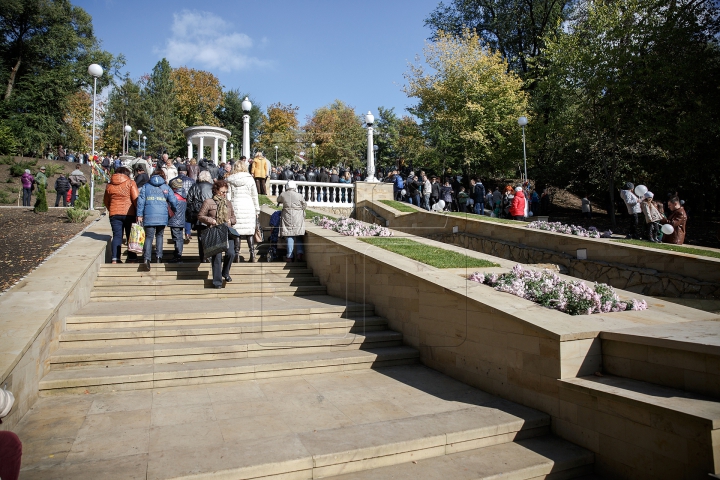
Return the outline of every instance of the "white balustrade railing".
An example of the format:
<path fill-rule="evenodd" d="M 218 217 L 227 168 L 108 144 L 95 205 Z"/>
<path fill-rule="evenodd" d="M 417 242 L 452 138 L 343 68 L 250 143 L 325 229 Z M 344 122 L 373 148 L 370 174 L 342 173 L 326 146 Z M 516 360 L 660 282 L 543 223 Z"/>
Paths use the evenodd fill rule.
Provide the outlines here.
<path fill-rule="evenodd" d="M 298 193 L 304 196 L 308 206 L 343 207 L 351 207 L 354 205 L 355 193 L 355 185 L 351 183 L 327 183 L 300 181 L 296 181 L 297 189 Z M 268 196 L 277 196 L 281 194 L 287 184 L 287 180 L 268 180 L 267 184 Z"/>

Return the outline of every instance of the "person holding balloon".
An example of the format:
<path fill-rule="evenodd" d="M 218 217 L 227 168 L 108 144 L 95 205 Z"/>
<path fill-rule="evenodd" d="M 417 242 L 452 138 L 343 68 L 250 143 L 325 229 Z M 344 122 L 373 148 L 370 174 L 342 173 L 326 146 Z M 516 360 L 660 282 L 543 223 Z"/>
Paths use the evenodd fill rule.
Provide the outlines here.
<path fill-rule="evenodd" d="M 664 234 L 663 239 L 663 243 L 682 245 L 684 242 L 686 231 L 687 215 L 684 208 L 681 203 L 680 199 L 676 196 L 672 196 L 668 201 L 668 208 L 670 212 L 669 216 L 660 222 L 663 223 L 662 230 Z"/>
<path fill-rule="evenodd" d="M 660 221 L 664 219 L 656 207 L 653 201 L 654 196 L 652 192 L 648 191 L 643 194 L 643 199 L 641 203 L 641 209 L 644 215 L 646 223 L 648 227 L 648 237 L 651 242 L 658 243 L 662 242 L 657 238 L 660 230 Z"/>
<path fill-rule="evenodd" d="M 625 185 L 625 189 L 621 190 L 621 196 L 628 210 L 630 221 L 629 228 L 629 232 L 626 238 L 631 238 L 640 239 L 639 214 L 642 213 L 641 209 L 639 196 L 643 196 L 647 189 L 646 187 L 639 185 L 637 190 L 632 182 L 627 182 Z M 644 187 L 641 190 L 640 187 Z"/>

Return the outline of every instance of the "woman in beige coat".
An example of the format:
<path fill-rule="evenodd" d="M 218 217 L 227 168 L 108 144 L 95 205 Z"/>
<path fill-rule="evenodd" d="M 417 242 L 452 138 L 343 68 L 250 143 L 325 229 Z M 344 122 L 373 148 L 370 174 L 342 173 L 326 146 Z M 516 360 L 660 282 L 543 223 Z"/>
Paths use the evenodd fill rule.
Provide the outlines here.
<path fill-rule="evenodd" d="M 296 257 L 298 261 L 303 261 L 304 251 L 304 247 L 302 239 L 305 233 L 305 215 L 306 203 L 304 198 L 301 194 L 297 192 L 295 180 L 288 181 L 285 189 L 277 199 L 278 205 L 282 205 L 281 222 L 279 234 L 280 237 L 285 237 L 287 241 L 287 262 L 294 262 Z M 295 249 L 297 249 L 297 255 L 294 256 Z"/>

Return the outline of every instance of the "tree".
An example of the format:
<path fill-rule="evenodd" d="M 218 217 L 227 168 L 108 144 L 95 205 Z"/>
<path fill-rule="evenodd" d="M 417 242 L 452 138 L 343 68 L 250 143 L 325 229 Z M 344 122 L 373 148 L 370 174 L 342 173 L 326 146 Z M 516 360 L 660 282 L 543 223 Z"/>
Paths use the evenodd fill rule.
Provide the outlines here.
<path fill-rule="evenodd" d="M 623 0 L 616 2 L 582 3 L 565 32 L 548 39 L 546 80 L 541 83 L 540 91 L 551 106 L 552 113 L 544 130 L 546 141 L 554 155 L 556 170 L 567 172 L 577 185 L 607 190 L 609 204 L 614 204 L 615 183 L 629 180 L 650 184 L 656 192 L 685 190 L 686 198 L 693 198 L 698 206 L 717 197 L 713 189 L 703 188 L 718 180 L 717 167 L 720 157 L 714 145 L 720 134 L 720 125 L 717 114 L 720 109 L 720 93 L 717 87 L 720 76 L 720 53 L 716 35 L 720 26 L 717 6 L 709 0 Z"/>
<path fill-rule="evenodd" d="M 249 126 L 250 132 L 250 150 L 253 151 L 259 135 L 259 128 L 262 121 L 262 116 L 261 105 L 248 94 L 241 94 L 239 90 L 234 89 L 224 93 L 222 105 L 215 111 L 215 115 L 220 121 L 222 126 L 231 131 L 231 140 L 237 145 L 239 151 L 242 144 L 243 130 L 242 118 L 244 114 L 242 110 L 242 102 L 247 96 L 252 104 Z"/>
<path fill-rule="evenodd" d="M 211 72 L 181 67 L 172 71 L 171 77 L 176 97 L 176 108 L 177 115 L 184 125 L 184 127 L 200 125 L 219 126 L 220 122 L 215 113 L 223 102 L 222 87 L 218 79 Z"/>
<path fill-rule="evenodd" d="M 84 90 L 79 90 L 69 97 L 64 120 L 66 125 L 66 143 L 75 147 L 83 151 L 88 151 L 91 149 L 92 135 L 92 95 Z"/>
<path fill-rule="evenodd" d="M 430 159 L 428 146 L 422 130 L 414 118 L 407 116 L 399 117 L 395 114 L 394 108 L 386 109 L 380 105 L 375 123 L 374 141 L 378 148 L 378 164 L 385 166 L 422 165 L 427 166 Z"/>
<path fill-rule="evenodd" d="M 94 35 L 90 16 L 82 9 L 74 6 L 67 0 L 4 0 L 0 5 L 0 78 L 5 83 L 4 101 L 0 106 L 0 120 L 12 129 L 20 150 L 32 153 L 48 149 L 52 143 L 62 140 L 65 129 L 63 118 L 70 97 L 77 91 L 88 87 L 93 80 L 87 73 L 87 66 L 91 63 L 99 63 L 109 74 L 97 79 L 100 89 L 109 83 L 110 77 L 125 61 L 121 57 L 115 58 L 107 52 L 99 50 L 98 43 Z"/>
<path fill-rule="evenodd" d="M 332 104 L 320 108 L 314 111 L 312 117 L 309 117 L 303 129 L 307 134 L 306 138 L 317 145 L 314 155 L 316 165 L 328 166 L 345 165 L 355 168 L 365 163 L 364 154 L 366 147 L 366 135 L 359 116 L 355 112 L 353 108 L 339 100 L 335 100 Z"/>
<path fill-rule="evenodd" d="M 399 126 L 400 120 L 393 108 L 388 109 L 380 106 L 378 108 L 374 126 L 374 141 L 378 148 L 377 160 L 378 166 L 397 166 L 399 158 L 398 156 Z"/>
<path fill-rule="evenodd" d="M 34 208 L 34 213 L 41 213 L 49 211 L 47 200 L 46 193 L 46 187 L 42 184 L 38 184 L 37 188 L 36 201 Z"/>
<path fill-rule="evenodd" d="M 146 109 L 143 94 L 143 84 L 132 80 L 126 75 L 122 83 L 114 87 L 110 92 L 102 115 L 103 121 L 101 132 L 101 143 L 111 152 L 119 152 L 123 150 L 122 143 L 125 125 L 129 125 L 136 129 L 145 129 L 149 132 L 149 113 Z"/>
<path fill-rule="evenodd" d="M 521 140 L 518 134 L 517 118 L 528 113 L 528 95 L 522 89 L 522 80 L 512 71 L 508 72 L 507 63 L 499 53 L 486 47 L 476 33 L 465 31 L 463 36 L 456 37 L 440 32 L 435 43 L 428 44 L 425 49 L 425 60 L 432 72 L 427 72 L 425 66 L 419 63 L 411 66 L 405 77 L 408 83 L 403 89 L 409 97 L 418 99 L 418 103 L 408 110 L 420 119 L 434 147 L 454 169 L 461 169 L 466 173 L 499 174 L 509 172 L 521 148 Z"/>
<path fill-rule="evenodd" d="M 290 104 L 286 105 L 279 102 L 268 106 L 266 115 L 263 115 L 261 123 L 259 127 L 260 132 L 258 146 L 258 150 L 263 151 L 266 157 L 270 158 L 275 155 L 275 146 L 278 146 L 278 163 L 285 164 L 294 160 L 295 156 L 299 154 L 301 146 L 299 142 L 300 130 L 299 122 L 297 116 L 297 112 L 299 108 Z"/>
<path fill-rule="evenodd" d="M 462 38 L 467 30 L 474 32 L 489 48 L 499 51 L 508 62 L 508 67 L 522 73 L 528 73 L 530 60 L 541 55 L 544 48 L 544 40 L 547 32 L 556 29 L 564 18 L 567 7 L 571 2 L 567 0 L 452 0 L 449 6 L 441 2 L 425 21 L 425 25 L 433 29 L 432 39 L 437 40 L 447 33 Z"/>
<path fill-rule="evenodd" d="M 169 62 L 164 58 L 157 63 L 148 79 L 142 95 L 143 105 L 148 116 L 147 125 L 149 150 L 158 155 L 162 153 L 168 153 L 172 154 L 176 151 L 181 151 L 185 144 L 182 132 L 183 125 L 181 120 L 177 115 L 178 110 L 177 103 L 177 96 L 173 79 L 173 72 Z"/>

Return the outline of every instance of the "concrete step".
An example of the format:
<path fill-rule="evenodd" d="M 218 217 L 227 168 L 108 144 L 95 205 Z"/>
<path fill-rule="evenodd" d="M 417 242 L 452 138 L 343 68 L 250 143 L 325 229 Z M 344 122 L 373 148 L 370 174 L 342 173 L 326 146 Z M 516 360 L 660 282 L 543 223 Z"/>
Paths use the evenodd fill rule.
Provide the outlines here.
<path fill-rule="evenodd" d="M 263 271 L 297 271 L 309 270 L 305 262 L 295 262 L 291 263 L 277 262 L 268 263 L 264 262 L 250 263 L 244 262 L 242 263 L 233 263 L 233 269 L 242 269 L 256 272 Z M 211 271 L 211 263 L 192 262 L 188 261 L 183 263 L 152 263 L 151 271 L 168 271 L 172 272 L 195 271 Z M 102 264 L 99 270 L 99 276 L 103 276 L 115 274 L 122 275 L 141 269 L 141 265 L 137 263 L 125 263 L 121 264 Z"/>
<path fill-rule="evenodd" d="M 101 292 L 96 289 L 91 290 L 91 297 L 93 301 L 110 302 L 120 299 L 131 298 L 135 301 L 161 299 L 196 299 L 201 298 L 205 299 L 242 298 L 262 296 L 284 296 L 327 295 L 327 287 L 320 285 L 296 286 L 258 285 L 250 289 L 247 285 L 229 283 L 223 289 L 205 288 L 198 288 L 194 289 L 188 288 L 172 289 L 166 286 L 152 287 L 154 286 L 133 288 L 127 287 L 113 291 Z"/>
<path fill-rule="evenodd" d="M 169 278 L 186 279 L 197 278 L 206 278 L 211 275 L 212 271 L 210 267 L 205 268 L 203 263 L 194 268 L 180 269 L 165 269 L 162 264 L 155 263 L 149 272 L 138 266 L 134 269 L 126 269 L 118 270 L 114 268 L 107 269 L 102 267 L 98 273 L 98 280 L 106 280 L 111 281 L 114 279 L 131 278 L 136 279 L 140 277 L 145 278 L 156 278 L 160 279 Z M 293 277 L 312 276 L 313 270 L 308 268 L 286 269 L 256 268 L 249 268 L 241 267 L 241 264 L 234 263 L 231 270 L 231 274 L 235 276 L 250 276 L 255 277 L 263 275 L 271 275 Z"/>
<path fill-rule="evenodd" d="M 289 355 L 252 357 L 180 363 L 146 364 L 133 366 L 93 367 L 51 370 L 40 382 L 41 394 L 101 392 L 224 382 L 332 372 L 417 363 L 420 353 L 412 347 L 398 346 L 361 350 L 341 350 Z"/>
<path fill-rule="evenodd" d="M 195 326 L 150 326 L 143 328 L 134 327 L 116 328 L 93 328 L 82 330 L 71 330 L 63 332 L 59 338 L 60 348 L 85 348 L 117 345 L 154 344 L 184 341 L 251 339 L 305 335 L 342 335 L 352 333 L 361 334 L 365 332 L 386 330 L 388 321 L 381 317 L 373 316 L 360 319 L 332 318 L 321 320 L 269 320 L 239 323 L 204 324 Z"/>
<path fill-rule="evenodd" d="M 212 279 L 209 274 L 206 278 L 182 278 L 162 277 L 158 278 L 146 277 L 120 277 L 98 280 L 94 283 L 94 289 L 103 294 L 115 290 L 127 288 L 164 287 L 169 291 L 174 291 L 203 286 L 207 288 L 212 287 Z M 273 274 L 259 275 L 236 275 L 231 271 L 232 282 L 225 287 L 264 285 L 270 286 L 275 285 L 303 286 L 320 284 L 318 277 L 310 275 L 296 276 L 277 276 Z"/>
<path fill-rule="evenodd" d="M 601 442 L 601 447 L 616 464 L 632 478 L 707 478 L 708 473 L 720 474 L 720 463 L 717 458 L 720 447 L 720 403 L 711 397 L 706 397 L 684 391 L 626 378 L 606 375 L 562 379 L 558 381 L 560 399 L 576 409 L 576 414 L 566 413 L 567 420 L 559 421 L 555 427 L 558 433 L 582 445 L 593 438 Z M 586 412 L 596 412 L 589 416 Z"/>
<path fill-rule="evenodd" d="M 176 336 L 173 342 L 126 345 L 108 345 L 84 348 L 68 348 L 62 345 L 49 359 L 51 369 L 72 368 L 83 368 L 89 366 L 114 366 L 205 361 L 266 356 L 277 356 L 332 351 L 366 349 L 398 346 L 402 345 L 402 334 L 388 330 L 366 332 L 362 334 L 350 334 L 291 336 L 251 339 L 208 340 L 204 341 L 184 341 Z"/>
<path fill-rule="evenodd" d="M 158 285 L 171 285 L 194 284 L 201 280 L 211 279 L 212 273 L 208 271 L 168 272 L 151 272 L 133 272 L 125 276 L 106 276 L 98 277 L 94 283 L 94 287 L 110 287 L 129 284 Z M 241 269 L 231 269 L 231 275 L 235 283 L 253 283 L 266 282 L 270 283 L 297 280 L 317 279 L 313 276 L 312 271 L 308 269 L 301 273 L 285 270 L 286 271 L 265 272 L 261 271 L 257 272 Z"/>
<path fill-rule="evenodd" d="M 542 479 L 561 480 L 581 477 L 592 473 L 594 466 L 594 456 L 592 452 L 551 435 L 537 437 L 449 454 L 351 473 L 325 477 L 328 480 L 409 480 L 432 479 L 473 480 L 521 480 Z"/>
<path fill-rule="evenodd" d="M 306 321 L 317 321 L 336 318 L 351 318 L 360 320 L 374 316 L 374 306 L 370 304 L 355 304 L 307 308 L 265 309 L 229 311 L 205 309 L 195 301 L 186 311 L 172 311 L 164 310 L 147 312 L 147 308 L 141 310 L 145 313 L 138 313 L 136 304 L 131 305 L 126 302 L 117 302 L 119 306 L 116 311 L 126 313 L 78 314 L 69 316 L 66 321 L 67 331 L 82 330 L 96 328 L 139 328 L 174 326 L 203 326 L 207 324 L 244 324 L 283 320 Z M 94 302 L 89 304 L 89 309 L 104 304 Z M 132 305 L 137 309 L 129 311 Z"/>

